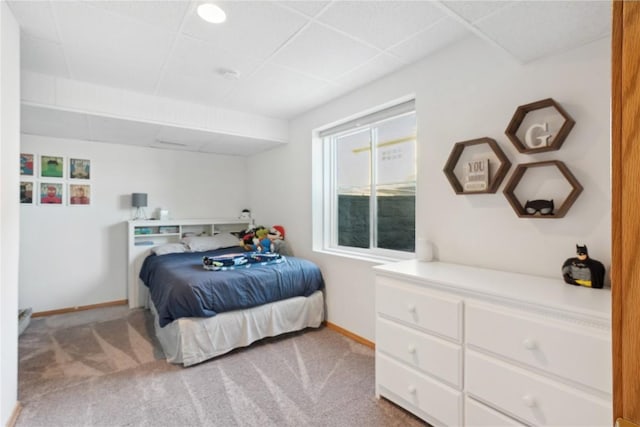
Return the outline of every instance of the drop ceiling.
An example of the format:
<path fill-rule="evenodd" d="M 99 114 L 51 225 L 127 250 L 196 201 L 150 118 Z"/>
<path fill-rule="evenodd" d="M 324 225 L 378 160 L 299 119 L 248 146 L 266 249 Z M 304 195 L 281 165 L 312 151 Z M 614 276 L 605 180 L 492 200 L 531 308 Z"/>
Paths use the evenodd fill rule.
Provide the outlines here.
<path fill-rule="evenodd" d="M 227 21 L 219 26 L 204 22 L 196 14 L 197 1 L 28 1 L 12 0 L 7 2 L 21 27 L 21 70 L 172 99 L 284 120 L 289 120 L 330 100 L 415 62 L 468 37 L 478 37 L 515 61 L 524 63 L 580 46 L 610 35 L 610 1 L 216 1 L 227 13 Z M 172 149 L 246 155 L 270 148 L 280 142 L 167 125 L 124 120 L 25 104 L 22 108 L 22 133 L 116 143 L 128 143 Z M 238 75 L 236 79 L 227 78 L 229 69 Z"/>

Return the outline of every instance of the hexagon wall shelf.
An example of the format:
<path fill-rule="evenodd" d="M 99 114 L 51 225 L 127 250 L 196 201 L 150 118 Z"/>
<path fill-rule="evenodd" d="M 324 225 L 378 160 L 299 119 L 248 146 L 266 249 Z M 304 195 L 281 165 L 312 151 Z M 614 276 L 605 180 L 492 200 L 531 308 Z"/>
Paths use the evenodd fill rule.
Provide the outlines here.
<path fill-rule="evenodd" d="M 483 138 L 455 143 L 453 148 L 443 170 L 445 174 L 456 194 L 476 194 L 495 193 L 503 180 L 507 172 L 511 166 L 511 163 L 494 139 L 485 137 Z M 482 144 L 487 144 L 487 150 L 491 150 L 498 159 L 499 165 L 495 173 L 491 174 L 491 161 L 489 166 L 490 168 L 489 181 L 487 189 L 476 191 L 465 191 L 463 186 L 460 182 L 454 171 L 465 149 L 471 146 L 479 145 Z"/>
<path fill-rule="evenodd" d="M 505 132 L 505 133 L 519 152 L 529 154 L 557 150 L 561 147 L 567 136 L 573 127 L 575 122 L 563 108 L 551 98 L 520 106 L 516 110 Z M 556 119 L 550 121 L 556 124 L 549 129 L 550 120 L 541 120 L 529 120 L 526 116 L 540 110 L 549 108 L 555 111 Z M 527 129 L 523 132 L 520 128 L 526 120 L 527 122 Z M 561 121 L 562 125 L 558 125 Z"/>
<path fill-rule="evenodd" d="M 520 164 L 517 166 L 510 178 L 503 192 L 505 196 L 518 216 L 521 218 L 538 218 L 555 219 L 564 217 L 577 198 L 583 190 L 582 186 L 562 161 L 552 160 L 532 163 Z M 523 204 L 519 201 L 514 192 L 528 169 L 538 167 L 553 167 L 557 168 L 564 178 L 568 182 L 572 189 L 559 208 L 554 211 L 552 215 L 527 214 Z"/>

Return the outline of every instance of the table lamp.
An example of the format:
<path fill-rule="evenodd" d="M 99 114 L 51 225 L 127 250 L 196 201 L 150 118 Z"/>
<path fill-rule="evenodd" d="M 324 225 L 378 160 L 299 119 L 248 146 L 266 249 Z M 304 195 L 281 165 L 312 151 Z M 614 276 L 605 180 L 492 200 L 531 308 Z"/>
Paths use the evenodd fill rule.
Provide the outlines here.
<path fill-rule="evenodd" d="M 135 216 L 134 216 L 133 220 L 138 220 L 147 219 L 146 214 L 143 208 L 147 207 L 147 193 L 131 193 L 131 201 L 132 207 L 136 208 Z"/>

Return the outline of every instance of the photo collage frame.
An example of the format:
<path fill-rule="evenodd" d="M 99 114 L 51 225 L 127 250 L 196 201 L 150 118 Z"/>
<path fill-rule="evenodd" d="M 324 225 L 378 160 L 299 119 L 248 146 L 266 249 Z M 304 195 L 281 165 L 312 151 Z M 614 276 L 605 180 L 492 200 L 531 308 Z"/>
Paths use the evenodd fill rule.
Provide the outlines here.
<path fill-rule="evenodd" d="M 91 160 L 86 158 L 61 156 L 48 154 L 38 155 L 31 153 L 20 153 L 20 204 L 25 205 L 62 206 L 90 206 L 92 202 L 91 167 Z"/>

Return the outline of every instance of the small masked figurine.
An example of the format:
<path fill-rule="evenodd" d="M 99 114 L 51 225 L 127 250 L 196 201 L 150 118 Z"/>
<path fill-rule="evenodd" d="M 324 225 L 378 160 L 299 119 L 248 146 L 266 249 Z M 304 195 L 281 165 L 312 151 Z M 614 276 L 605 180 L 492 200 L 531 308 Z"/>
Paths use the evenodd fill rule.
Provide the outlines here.
<path fill-rule="evenodd" d="M 586 245 L 576 245 L 576 249 L 577 257 L 570 258 L 565 261 L 562 267 L 562 273 L 565 282 L 573 285 L 597 288 L 602 288 L 604 283 L 605 268 L 603 264 L 596 260 L 589 258 Z"/>

